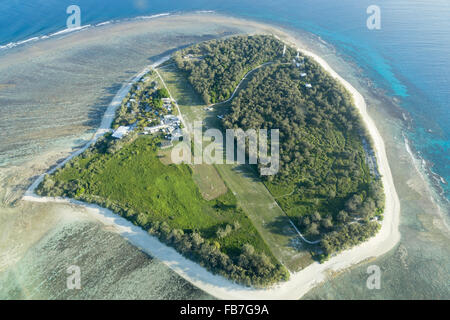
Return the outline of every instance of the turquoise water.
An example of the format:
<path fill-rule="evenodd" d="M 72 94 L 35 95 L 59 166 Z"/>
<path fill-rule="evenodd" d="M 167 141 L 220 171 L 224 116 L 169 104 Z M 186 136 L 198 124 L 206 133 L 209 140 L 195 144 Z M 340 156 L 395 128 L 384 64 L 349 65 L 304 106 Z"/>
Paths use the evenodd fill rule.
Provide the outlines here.
<path fill-rule="evenodd" d="M 382 291 L 367 291 L 365 284 L 367 263 L 332 280 L 312 291 L 305 298 L 450 298 L 450 250 L 448 235 L 444 236 L 433 219 L 435 210 L 424 198 L 423 182 L 414 176 L 410 157 L 404 152 L 403 134 L 407 137 L 416 155 L 427 161 L 418 163 L 445 199 L 449 199 L 449 188 L 440 178 L 450 181 L 449 164 L 449 112 L 446 104 L 449 100 L 450 42 L 450 11 L 448 1 L 380 1 L 382 12 L 382 30 L 370 31 L 365 28 L 366 7 L 376 1 L 309 1 L 127 1 L 77 1 L 82 11 L 82 25 L 95 24 L 112 20 L 125 20 L 140 16 L 169 12 L 173 14 L 196 10 L 209 10 L 281 25 L 295 32 L 309 31 L 320 37 L 311 39 L 311 44 L 340 73 L 363 93 L 385 141 L 402 207 L 401 231 L 403 239 L 396 249 L 376 261 L 383 271 Z M 107 104 L 123 82 L 137 72 L 157 55 L 181 45 L 206 39 L 222 31 L 231 31 L 224 27 L 201 24 L 192 27 L 180 26 L 161 35 L 156 30 L 124 35 L 117 33 L 100 40 L 101 44 L 82 43 L 83 31 L 77 34 L 78 45 L 72 48 L 68 36 L 61 40 L 68 49 L 47 50 L 47 42 L 21 46 L 30 50 L 23 59 L 20 45 L 12 50 L 7 47 L 0 50 L 0 181 L 3 185 L 2 171 L 29 159 L 34 160 L 48 149 L 81 145 L 96 126 Z M 58 223 L 52 231 L 29 249 L 16 265 L 0 275 L 0 297 L 53 298 L 72 298 L 66 291 L 58 290 L 68 257 L 78 257 L 77 251 L 92 265 L 88 277 L 97 283 L 73 298 L 204 298 L 208 296 L 188 284 L 164 266 L 136 252 L 120 238 L 85 222 L 77 224 Z M 19 5 L 11 1 L 0 1 L 0 46 L 39 36 L 48 35 L 63 29 L 66 19 L 65 8 L 73 2 L 51 0 L 41 1 L 31 0 Z M 113 282 L 128 273 L 127 266 L 136 263 L 143 266 L 132 271 L 127 281 Z M 74 246 L 67 243 L 65 236 L 85 238 Z M 0 234 L 6 230 L 2 224 L 4 209 L 0 205 Z M 101 277 L 105 261 L 113 268 Z M 340 63 L 336 57 L 350 63 L 350 69 Z M 394 98 L 398 107 L 383 97 Z M 35 212 L 38 208 L 20 210 Z M 26 186 L 29 182 L 24 181 L 18 187 Z M 0 185 L 0 197 L 5 193 Z M 201 33 L 203 38 L 192 36 Z M 42 170 L 49 165 L 42 164 Z"/>
<path fill-rule="evenodd" d="M 93 25 L 107 21 L 125 19 L 162 13 L 173 13 L 200 10 L 212 10 L 241 17 L 257 19 L 311 32 L 335 46 L 339 53 L 354 61 L 373 82 L 375 86 L 386 91 L 388 95 L 399 98 L 399 103 L 405 111 L 405 117 L 412 123 L 407 136 L 418 155 L 427 160 L 427 165 L 435 174 L 435 185 L 446 199 L 450 199 L 450 186 L 444 182 L 450 180 L 450 150 L 449 146 L 450 128 L 450 112 L 447 104 L 450 99 L 450 2 L 446 0 L 427 1 L 423 0 L 395 0 L 389 1 L 355 0 L 336 1 L 330 0 L 315 0 L 280 1 L 262 0 L 232 1 L 200 0 L 186 1 L 136 0 L 132 1 L 112 0 L 81 0 L 77 2 L 81 9 L 82 25 Z M 48 35 L 64 29 L 67 16 L 65 9 L 74 1 L 48 0 L 31 0 L 26 3 L 2 0 L 0 4 L 0 45 L 6 45 L 39 36 Z M 371 31 L 366 28 L 367 7 L 374 3 L 381 7 L 382 30 Z"/>

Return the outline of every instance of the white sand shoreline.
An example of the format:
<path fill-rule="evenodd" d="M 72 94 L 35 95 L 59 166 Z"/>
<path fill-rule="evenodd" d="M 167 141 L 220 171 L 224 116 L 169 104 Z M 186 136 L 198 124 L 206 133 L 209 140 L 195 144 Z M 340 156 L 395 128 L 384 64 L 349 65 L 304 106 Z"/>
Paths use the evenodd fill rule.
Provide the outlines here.
<path fill-rule="evenodd" d="M 122 101 L 130 90 L 132 85 L 136 82 L 146 73 L 152 68 L 165 62 L 170 59 L 170 56 L 165 56 L 153 64 L 145 68 L 130 80 L 123 84 L 121 88 L 112 100 L 102 118 L 100 126 L 94 134 L 92 139 L 89 141 L 81 148 L 72 154 L 57 165 L 37 178 L 26 191 L 22 200 L 28 200 L 33 199 L 37 196 L 34 191 L 44 178 L 45 174 L 50 174 L 62 167 L 69 161 L 83 152 L 90 146 L 98 140 L 98 138 L 111 131 L 110 127 L 114 119 L 116 110 L 120 105 Z"/>
<path fill-rule="evenodd" d="M 382 176 L 386 197 L 386 206 L 381 229 L 376 236 L 361 244 L 343 252 L 322 264 L 314 263 L 299 272 L 291 274 L 290 280 L 268 289 L 253 289 L 236 284 L 220 276 L 214 275 L 196 263 L 185 258 L 174 249 L 165 245 L 142 229 L 105 208 L 71 199 L 40 197 L 33 192 L 40 183 L 46 174 L 41 175 L 28 189 L 22 199 L 26 201 L 67 203 L 82 206 L 95 218 L 106 225 L 110 226 L 131 243 L 150 255 L 160 260 L 185 279 L 197 287 L 215 297 L 222 299 L 298 299 L 316 285 L 325 280 L 329 272 L 345 269 L 364 260 L 382 255 L 393 248 L 400 238 L 399 230 L 400 202 L 396 192 L 385 149 L 384 142 L 373 121 L 367 113 L 364 99 L 358 91 L 340 76 L 320 57 L 304 50 L 299 50 L 315 59 L 323 68 L 344 85 L 354 97 L 354 101 L 373 140 L 379 171 Z M 74 153 L 47 173 L 51 173 L 85 150 L 102 135 L 108 132 L 117 108 L 131 87 L 132 83 L 149 70 L 146 68 L 131 81 L 126 83 L 119 91 L 112 101 L 104 115 L 100 126 L 93 138 L 86 146 Z M 153 65 L 154 66 L 165 61 L 169 57 L 165 57 Z"/>

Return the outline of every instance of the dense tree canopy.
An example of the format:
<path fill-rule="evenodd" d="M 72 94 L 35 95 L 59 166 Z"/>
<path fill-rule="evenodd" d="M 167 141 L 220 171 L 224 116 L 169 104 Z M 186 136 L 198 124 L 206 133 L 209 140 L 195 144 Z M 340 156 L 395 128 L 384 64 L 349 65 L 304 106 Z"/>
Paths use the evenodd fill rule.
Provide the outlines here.
<path fill-rule="evenodd" d="M 323 251 L 327 255 L 346 247 L 348 242 L 346 237 L 340 237 L 341 232 L 352 236 L 358 234 L 373 235 L 377 230 L 370 221 L 381 214 L 384 204 L 384 196 L 381 183 L 375 169 L 372 173 L 366 162 L 366 157 L 371 156 L 367 146 L 363 146 L 362 139 L 370 140 L 350 96 L 341 85 L 325 72 L 313 61 L 305 56 L 303 65 L 280 63 L 267 66 L 255 72 L 245 88 L 232 100 L 230 112 L 223 121 L 225 128 L 257 129 L 280 129 L 280 171 L 274 176 L 264 177 L 266 185 L 283 209 L 306 235 L 314 239 L 320 239 L 329 233 L 333 235 L 334 243 L 342 241 L 341 245 L 330 245 L 330 240 L 321 243 Z M 356 223 L 358 227 L 346 227 L 350 223 Z"/>
<path fill-rule="evenodd" d="M 288 271 L 276 259 L 246 215 L 237 205 L 236 199 L 230 191 L 213 200 L 208 201 L 203 199 L 192 177 L 192 169 L 187 165 L 164 165 L 157 156 L 159 137 L 130 135 L 120 140 L 115 140 L 108 134 L 100 139 L 80 156 L 74 158 L 64 167 L 51 175 L 47 175 L 36 191 L 39 195 L 66 197 L 73 198 L 108 208 L 156 236 L 162 241 L 176 248 L 179 252 L 204 266 L 214 272 L 246 285 L 265 286 L 285 280 L 289 277 Z"/>
<path fill-rule="evenodd" d="M 177 65 L 186 75 L 191 84 L 207 103 L 221 102 L 229 98 L 239 82 L 248 71 L 267 62 L 271 62 L 252 73 L 242 89 L 231 102 L 230 110 L 223 120 L 224 128 L 257 129 L 280 129 L 280 170 L 275 176 L 263 177 L 265 184 L 279 205 L 307 238 L 320 240 L 319 246 L 321 259 L 365 240 L 377 232 L 384 207 L 384 196 L 382 184 L 376 168 L 367 166 L 374 156 L 370 149 L 370 139 L 348 92 L 313 60 L 298 54 L 288 45 L 283 56 L 284 44 L 272 36 L 256 35 L 252 36 L 239 36 L 198 44 L 175 53 L 174 58 Z M 156 141 L 153 137 L 140 137 L 135 133 L 117 141 L 107 135 L 61 169 L 46 177 L 37 190 L 42 195 L 70 197 L 102 205 L 122 215 L 174 247 L 183 254 L 199 262 L 209 269 L 243 283 L 265 286 L 288 278 L 287 270 L 276 260 L 254 227 L 240 208 L 231 192 L 213 201 L 202 199 L 192 179 L 192 173 L 188 166 L 163 166 L 157 156 Z M 167 89 L 157 89 L 156 83 L 150 81 L 151 73 L 136 83 L 117 111 L 113 127 L 135 124 L 139 127 L 165 113 L 161 100 L 169 96 Z"/>
<path fill-rule="evenodd" d="M 226 100 L 230 97 L 236 86 L 246 72 L 263 63 L 277 60 L 286 62 L 290 60 L 291 56 L 295 55 L 295 51 L 291 48 L 287 49 L 283 58 L 283 52 L 284 44 L 272 36 L 258 35 L 253 36 L 237 36 L 224 40 L 214 40 L 197 44 L 176 53 L 174 57 L 178 67 L 186 72 L 189 80 L 199 95 L 204 99 L 205 103 L 215 103 Z"/>
<path fill-rule="evenodd" d="M 300 54 L 288 46 L 283 57 L 284 44 L 273 36 L 258 35 L 232 37 L 225 40 L 215 40 L 193 46 L 176 53 L 175 60 L 179 68 L 186 72 L 190 82 L 207 103 L 221 102 L 229 98 L 238 83 L 248 71 L 266 62 L 272 62 L 255 71 L 236 97 L 231 101 L 231 110 L 222 121 L 226 128 L 257 129 L 280 129 L 280 169 L 277 175 L 265 177 L 265 184 L 282 208 L 305 235 L 313 239 L 322 239 L 321 246 L 325 257 L 348 246 L 350 238 L 363 239 L 374 234 L 384 207 L 384 193 L 376 168 L 369 168 L 367 159 L 374 156 L 367 141 L 371 141 L 348 92 L 313 60 Z"/>

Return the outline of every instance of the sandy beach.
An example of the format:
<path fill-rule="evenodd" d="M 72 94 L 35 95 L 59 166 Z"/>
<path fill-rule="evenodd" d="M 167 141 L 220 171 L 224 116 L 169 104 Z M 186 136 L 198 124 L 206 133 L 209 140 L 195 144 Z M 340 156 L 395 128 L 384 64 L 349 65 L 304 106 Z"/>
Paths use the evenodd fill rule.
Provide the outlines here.
<path fill-rule="evenodd" d="M 260 290 L 238 285 L 220 276 L 213 275 L 201 266 L 185 258 L 173 249 L 165 245 L 142 229 L 107 209 L 70 199 L 39 197 L 33 192 L 43 179 L 44 175 L 35 180 L 25 193 L 23 200 L 27 201 L 68 203 L 84 207 L 90 215 L 110 227 L 138 248 L 161 261 L 194 285 L 215 297 L 222 299 L 298 299 L 316 285 L 326 280 L 329 273 L 345 269 L 373 257 L 377 257 L 391 250 L 400 239 L 399 227 L 400 203 L 394 184 L 386 153 L 384 142 L 373 121 L 367 113 L 365 100 L 361 94 L 349 83 L 340 76 L 329 66 L 325 60 L 311 52 L 299 48 L 302 52 L 315 60 L 350 92 L 365 124 L 373 140 L 379 171 L 382 177 L 386 198 L 386 205 L 381 229 L 376 236 L 364 243 L 343 252 L 322 264 L 314 263 L 299 272 L 291 274 L 290 280 L 268 289 Z M 100 127 L 87 145 L 73 154 L 47 173 L 52 172 L 66 163 L 74 157 L 80 154 L 101 136 L 108 131 L 116 110 L 134 82 L 148 71 L 148 67 L 123 85 L 110 104 L 102 120 Z M 285 41 L 298 47 L 295 39 L 282 32 L 267 28 L 268 32 L 273 31 Z M 165 57 L 151 66 L 155 66 L 166 61 L 169 57 Z"/>
<path fill-rule="evenodd" d="M 130 90 L 132 85 L 140 79 L 145 74 L 150 71 L 150 69 L 159 65 L 170 59 L 170 56 L 165 56 L 153 64 L 146 67 L 129 81 L 124 84 L 111 102 L 102 118 L 100 126 L 95 133 L 90 141 L 83 147 L 73 153 L 63 161 L 46 173 L 38 177 L 27 190 L 24 195 L 23 200 L 35 199 L 35 195 L 34 190 L 37 188 L 44 178 L 45 174 L 50 174 L 62 167 L 69 161 L 82 153 L 106 133 L 111 131 L 110 127 L 115 116 L 116 109 L 118 108 L 125 97 Z"/>

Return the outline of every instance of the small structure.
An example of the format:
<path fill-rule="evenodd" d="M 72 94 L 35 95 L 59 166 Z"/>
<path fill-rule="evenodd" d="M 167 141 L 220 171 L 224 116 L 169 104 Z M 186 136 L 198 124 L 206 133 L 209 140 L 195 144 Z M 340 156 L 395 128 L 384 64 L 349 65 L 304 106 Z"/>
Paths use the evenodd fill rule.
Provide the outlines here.
<path fill-rule="evenodd" d="M 112 135 L 112 137 L 117 139 L 121 139 L 129 133 L 130 129 L 130 127 L 128 126 L 121 126 L 115 130 Z"/>
<path fill-rule="evenodd" d="M 172 146 L 172 142 L 167 140 L 163 140 L 165 141 L 161 141 L 160 144 L 160 148 L 162 149 L 166 149 L 171 147 Z"/>
<path fill-rule="evenodd" d="M 312 88 L 312 85 L 309 83 L 308 83 L 304 85 L 306 86 L 304 87 L 308 88 Z"/>
<path fill-rule="evenodd" d="M 217 115 L 218 120 L 219 119 L 223 119 L 224 117 L 224 115 Z"/>
<path fill-rule="evenodd" d="M 153 133 L 152 134 L 160 131 L 168 127 L 166 126 L 168 125 L 162 124 L 160 125 L 158 125 L 150 127 L 144 127 L 144 131 L 149 133 Z"/>
<path fill-rule="evenodd" d="M 174 126 L 179 126 L 181 123 L 180 119 L 177 116 L 173 115 L 165 115 L 163 121 L 164 124 Z"/>
<path fill-rule="evenodd" d="M 301 77 L 305 77 L 308 75 L 305 73 L 301 73 L 300 75 Z"/>
<path fill-rule="evenodd" d="M 163 103 L 164 104 L 170 104 L 172 100 L 169 98 L 163 98 L 161 99 Z"/>
<path fill-rule="evenodd" d="M 171 141 L 178 140 L 182 137 L 183 137 L 182 130 L 179 128 L 178 128 L 173 131 L 172 132 L 170 137 L 171 139 Z"/>
<path fill-rule="evenodd" d="M 175 129 L 175 127 L 173 126 L 168 126 L 168 127 L 164 129 L 164 132 L 171 134 Z"/>

